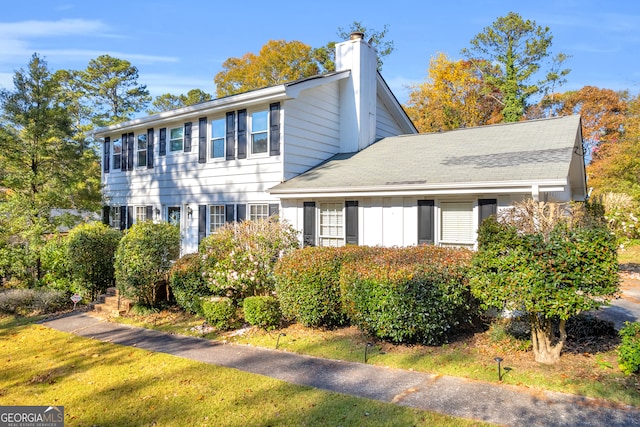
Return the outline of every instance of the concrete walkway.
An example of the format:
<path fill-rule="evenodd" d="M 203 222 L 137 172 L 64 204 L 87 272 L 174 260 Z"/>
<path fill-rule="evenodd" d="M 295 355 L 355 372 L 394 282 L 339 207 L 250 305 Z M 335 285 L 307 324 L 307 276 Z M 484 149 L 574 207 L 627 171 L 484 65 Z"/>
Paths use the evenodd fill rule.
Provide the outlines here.
<path fill-rule="evenodd" d="M 457 416 L 511 426 L 640 426 L 640 408 L 613 405 L 609 403 L 562 393 L 535 391 L 519 387 L 486 383 L 458 378 L 380 367 L 365 364 L 330 360 L 241 345 L 225 344 L 198 338 L 170 334 L 108 322 L 84 313 L 79 313 L 43 322 L 44 325 L 58 330 L 115 344 L 135 347 L 276 378 L 287 382 Z"/>

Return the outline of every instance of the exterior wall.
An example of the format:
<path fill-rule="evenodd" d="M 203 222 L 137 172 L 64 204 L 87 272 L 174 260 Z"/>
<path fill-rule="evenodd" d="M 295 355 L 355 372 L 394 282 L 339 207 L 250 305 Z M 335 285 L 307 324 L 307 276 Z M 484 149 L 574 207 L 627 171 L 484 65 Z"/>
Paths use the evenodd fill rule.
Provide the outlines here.
<path fill-rule="evenodd" d="M 316 166 L 339 152 L 340 148 L 340 115 L 338 82 L 332 83 L 303 91 L 298 98 L 286 101 L 284 105 L 283 139 L 286 143 L 283 149 L 284 163 L 284 180 L 290 179 Z"/>
<path fill-rule="evenodd" d="M 359 244 L 369 246 L 410 246 L 418 244 L 418 200 L 431 199 L 435 201 L 434 218 L 435 244 L 473 247 L 477 239 L 477 230 L 479 226 L 479 216 L 478 199 L 496 199 L 498 211 L 511 207 L 515 201 L 522 200 L 523 195 L 488 195 L 450 196 L 373 197 L 361 198 L 323 199 L 284 199 L 281 203 L 281 217 L 302 234 L 304 223 L 303 202 L 316 201 L 316 211 L 319 211 L 320 204 L 324 202 L 339 202 L 343 203 L 347 200 L 358 200 L 358 208 Z M 441 204 L 448 202 L 470 202 L 473 207 L 472 213 L 474 234 L 472 240 L 467 242 L 443 242 L 441 238 L 442 218 Z M 320 224 L 316 215 L 316 227 Z"/>
<path fill-rule="evenodd" d="M 376 115 L 376 130 L 375 134 L 376 140 L 386 137 L 395 136 L 405 133 L 401 127 L 393 118 L 389 112 L 380 95 L 377 96 Z"/>

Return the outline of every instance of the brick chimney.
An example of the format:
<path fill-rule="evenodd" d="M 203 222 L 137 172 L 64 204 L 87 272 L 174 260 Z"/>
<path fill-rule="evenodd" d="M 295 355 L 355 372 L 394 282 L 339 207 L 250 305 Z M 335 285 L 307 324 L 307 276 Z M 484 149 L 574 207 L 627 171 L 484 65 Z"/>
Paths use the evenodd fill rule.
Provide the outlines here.
<path fill-rule="evenodd" d="M 353 32 L 349 40 L 336 44 L 336 72 L 350 70 L 350 77 L 340 81 L 340 108 L 341 126 L 340 130 L 341 146 L 340 151 L 344 153 L 360 151 L 375 141 L 376 130 L 377 72 L 377 51 L 364 40 L 364 34 L 360 32 Z"/>

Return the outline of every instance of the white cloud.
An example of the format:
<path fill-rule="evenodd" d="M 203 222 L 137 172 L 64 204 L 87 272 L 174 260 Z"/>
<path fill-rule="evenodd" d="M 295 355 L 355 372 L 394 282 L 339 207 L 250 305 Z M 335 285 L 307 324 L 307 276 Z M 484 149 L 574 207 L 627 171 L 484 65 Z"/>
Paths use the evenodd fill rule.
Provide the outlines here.
<path fill-rule="evenodd" d="M 82 34 L 80 35 L 102 33 L 108 33 L 109 26 L 97 20 L 67 19 L 56 21 L 39 21 L 33 20 L 14 22 L 0 22 L 0 38 L 9 38 L 13 39 L 30 38 L 34 38 L 48 36 L 64 36 Z"/>
<path fill-rule="evenodd" d="M 189 90 L 197 88 L 209 93 L 215 97 L 215 87 L 212 75 L 211 78 L 204 78 L 200 76 L 177 76 L 175 75 L 151 73 L 147 74 L 141 73 L 138 81 L 146 85 L 153 97 L 167 93 L 171 93 L 175 95 L 182 94 L 186 94 Z"/>

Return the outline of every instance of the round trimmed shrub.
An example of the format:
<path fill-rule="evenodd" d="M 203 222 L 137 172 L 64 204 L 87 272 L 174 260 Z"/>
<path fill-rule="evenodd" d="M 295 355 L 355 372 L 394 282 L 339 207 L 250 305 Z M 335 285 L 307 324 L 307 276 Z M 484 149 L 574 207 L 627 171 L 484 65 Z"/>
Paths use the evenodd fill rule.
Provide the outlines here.
<path fill-rule="evenodd" d="M 282 318 L 282 315 L 278 301 L 274 296 L 255 296 L 245 298 L 243 302 L 243 311 L 245 320 L 252 326 L 256 326 L 268 330 L 273 330 L 279 325 Z"/>
<path fill-rule="evenodd" d="M 636 372 L 640 372 L 640 322 L 625 322 L 625 326 L 618 332 L 622 340 L 620 345 L 618 348 L 618 363 L 620 368 L 625 374 L 629 375 Z"/>
<path fill-rule="evenodd" d="M 471 321 L 476 305 L 466 284 L 465 272 L 471 256 L 470 251 L 465 250 L 430 246 L 405 248 L 386 248 L 375 256 L 346 264 L 341 270 L 340 281 L 344 306 L 351 320 L 363 330 L 379 338 L 398 343 L 421 343 L 429 345 L 437 345 L 445 342 L 453 327 L 463 322 Z"/>
<path fill-rule="evenodd" d="M 230 298 L 224 297 L 212 297 L 208 298 L 202 298 L 200 304 L 203 316 L 210 325 L 220 330 L 227 330 L 235 326 L 236 320 L 236 308 Z"/>
<path fill-rule="evenodd" d="M 169 283 L 177 304 L 188 312 L 202 314 L 200 303 L 201 298 L 211 294 L 202 276 L 202 271 L 200 257 L 198 254 L 187 254 L 176 261 L 172 267 L 169 274 Z"/>

